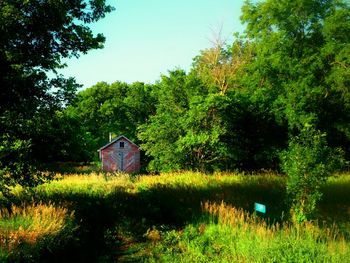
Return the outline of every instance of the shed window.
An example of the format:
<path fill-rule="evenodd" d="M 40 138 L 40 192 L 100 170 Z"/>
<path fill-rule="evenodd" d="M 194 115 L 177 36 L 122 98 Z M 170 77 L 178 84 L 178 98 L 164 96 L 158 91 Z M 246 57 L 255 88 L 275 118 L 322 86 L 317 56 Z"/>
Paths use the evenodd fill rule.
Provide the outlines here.
<path fill-rule="evenodd" d="M 120 148 L 124 148 L 124 142 L 120 142 L 119 144 Z"/>

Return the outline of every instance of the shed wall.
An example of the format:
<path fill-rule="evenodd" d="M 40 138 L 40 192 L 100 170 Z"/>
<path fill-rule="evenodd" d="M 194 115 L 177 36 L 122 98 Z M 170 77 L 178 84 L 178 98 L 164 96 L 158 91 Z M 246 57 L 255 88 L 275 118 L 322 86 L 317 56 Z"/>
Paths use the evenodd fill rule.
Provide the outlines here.
<path fill-rule="evenodd" d="M 138 147 L 124 138 L 121 138 L 107 147 L 101 150 L 102 168 L 104 171 L 111 172 L 121 171 L 129 173 L 138 172 L 140 169 L 140 152 Z M 124 143 L 124 147 L 121 147 L 120 142 Z"/>

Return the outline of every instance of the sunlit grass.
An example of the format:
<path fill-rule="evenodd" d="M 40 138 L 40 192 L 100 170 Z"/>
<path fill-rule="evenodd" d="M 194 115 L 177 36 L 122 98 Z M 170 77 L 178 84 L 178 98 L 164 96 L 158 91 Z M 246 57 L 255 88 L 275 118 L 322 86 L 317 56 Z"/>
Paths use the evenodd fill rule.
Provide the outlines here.
<path fill-rule="evenodd" d="M 93 173 L 87 175 L 75 174 L 64 175 L 58 174 L 55 177 L 53 181 L 40 185 L 35 189 L 36 193 L 40 193 L 49 195 L 58 194 L 62 195 L 67 194 L 80 194 L 78 193 L 93 195 L 104 196 L 114 192 L 114 191 L 118 191 L 132 187 L 132 182 L 129 175 L 125 174 L 119 174 L 115 175 L 103 174 L 93 172 Z"/>
<path fill-rule="evenodd" d="M 80 253 L 89 253 L 96 245 L 95 235 L 99 235 L 99 247 L 108 246 L 102 250 L 110 256 L 107 262 L 112 261 L 114 253 L 118 253 L 118 258 L 132 261 L 145 260 L 159 262 L 265 262 L 346 262 L 346 257 L 350 257 L 349 252 L 350 201 L 347 197 L 350 189 L 350 174 L 343 174 L 330 177 L 323 189 L 325 199 L 320 203 L 318 221 L 297 225 L 289 223 L 287 217 L 288 208 L 284 202 L 286 177 L 270 172 L 260 174 L 222 173 L 206 174 L 195 172 L 184 171 L 157 175 L 108 174 L 96 172 L 88 174 L 56 174 L 53 180 L 33 188 L 29 191 L 17 186 L 12 189 L 17 204 L 24 203 L 41 203 L 40 205 L 14 206 L 11 212 L 2 211 L 0 222 L 1 238 L 0 255 L 23 244 L 40 244 L 40 240 L 57 235 L 66 224 L 71 231 L 74 227 L 84 236 L 78 242 L 85 242 Z M 263 218 L 254 214 L 254 201 L 267 205 L 267 213 Z M 131 251 L 128 255 L 120 256 L 120 251 Z M 74 211 L 74 224 L 69 225 L 73 218 Z"/>
<path fill-rule="evenodd" d="M 258 182 L 256 183 L 269 185 L 272 181 L 276 182 L 285 180 L 281 176 L 277 176 L 273 173 L 260 174 L 256 174 L 246 175 L 238 173 L 223 173 L 205 174 L 198 172 L 192 172 L 186 171 L 184 172 L 167 173 L 154 176 L 139 176 L 137 182 L 136 180 L 136 185 L 144 189 L 163 185 L 175 187 L 187 186 L 191 186 L 197 188 L 207 188 L 212 185 L 233 184 L 248 184 L 254 182 Z"/>
<path fill-rule="evenodd" d="M 51 238 L 57 235 L 69 226 L 72 227 L 68 230 L 70 231 L 74 230 L 71 224 L 74 216 L 74 212 L 69 212 L 67 208 L 61 207 L 57 207 L 52 204 L 34 204 L 21 207 L 12 205 L 10 209 L 6 209 L 4 208 L 0 210 L 0 249 L 4 252 L 10 254 L 19 249 L 24 245 L 31 246 L 42 240 L 51 236 Z"/>
<path fill-rule="evenodd" d="M 153 241 L 151 246 L 139 252 L 139 257 L 143 257 L 148 262 L 346 262 L 350 255 L 349 241 L 342 236 L 335 225 L 321 229 L 316 222 L 309 222 L 298 225 L 293 225 L 287 222 L 271 224 L 255 215 L 223 203 L 214 203 L 206 202 L 202 204 L 203 212 L 208 216 L 197 224 L 190 224 L 183 230 L 179 231 L 157 232 L 155 228 L 148 232 L 153 234 L 149 239 Z M 157 236 L 156 242 L 151 237 Z"/>

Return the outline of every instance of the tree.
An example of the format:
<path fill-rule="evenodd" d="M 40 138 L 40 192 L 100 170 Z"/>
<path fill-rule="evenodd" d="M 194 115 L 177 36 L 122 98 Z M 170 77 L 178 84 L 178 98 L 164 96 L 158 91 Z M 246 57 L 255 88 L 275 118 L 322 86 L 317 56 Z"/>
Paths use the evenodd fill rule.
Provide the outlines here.
<path fill-rule="evenodd" d="M 349 82 L 349 74 L 347 70 L 350 59 L 349 47 L 350 21 L 350 6 L 343 1 L 331 0 L 305 0 L 287 1 L 269 0 L 253 4 L 247 0 L 243 8 L 242 21 L 247 24 L 246 37 L 254 42 L 255 59 L 249 66 L 251 74 L 246 81 L 253 93 L 262 95 L 274 103 L 269 107 L 279 124 L 287 123 L 289 138 L 288 158 L 284 157 L 288 164 L 284 163 L 284 168 L 293 184 L 293 188 L 306 194 L 316 203 L 319 199 L 323 175 L 331 173 L 328 169 L 324 170 L 316 168 L 327 166 L 327 147 L 335 148 L 342 147 L 349 152 L 349 119 L 350 115 L 348 102 L 349 96 L 348 89 L 344 88 Z M 292 205 L 292 212 L 302 211 L 304 219 L 308 219 L 316 207 L 315 204 L 299 209 L 308 198 L 295 194 Z M 313 140 L 304 134 L 304 127 L 310 127 Z M 310 189 L 305 182 L 309 180 L 315 183 Z M 299 163 L 297 159 L 304 160 Z"/>
<path fill-rule="evenodd" d="M 311 125 L 306 125 L 298 137 L 295 137 L 290 141 L 288 149 L 282 155 L 282 166 L 284 171 L 288 174 L 287 187 L 287 194 L 288 200 L 291 205 L 292 218 L 294 222 L 302 222 L 311 218 L 315 214 L 317 202 L 321 200 L 322 194 L 320 188 L 327 178 L 334 170 L 339 169 L 343 162 L 342 153 L 339 149 L 333 149 L 327 145 L 325 135 L 314 129 Z"/>
<path fill-rule="evenodd" d="M 2 89 L 1 94 L 0 113 L 12 110 L 23 113 L 25 108 L 31 113 L 36 110 L 36 106 L 44 107 L 50 98 L 55 99 L 50 89 L 54 87 L 62 89 L 72 87 L 60 79 L 49 80 L 46 73 L 63 66 L 61 59 L 74 56 L 78 57 L 81 52 L 86 53 L 89 49 L 103 48 L 104 37 L 100 34 L 94 36 L 86 24 L 99 20 L 108 12 L 112 10 L 111 6 L 106 6 L 104 1 L 87 1 L 1 1 L 0 6 L 0 30 L 1 34 L 0 43 L 0 54 L 1 76 L 0 81 Z"/>
<path fill-rule="evenodd" d="M 269 104 L 275 100 L 269 96 L 263 96 L 250 88 L 256 86 L 254 72 L 251 72 L 251 68 L 257 58 L 254 50 L 256 46 L 255 42 L 237 34 L 233 44 L 227 46 L 218 37 L 214 42 L 214 47 L 203 51 L 195 58 L 192 71 L 205 85 L 209 94 L 200 101 L 204 104 L 210 101 L 216 104 L 216 110 L 208 110 L 205 118 L 217 120 L 209 122 L 202 132 L 216 134 L 216 140 L 210 140 L 217 149 L 221 148 L 221 153 L 208 149 L 209 152 L 215 156 L 215 161 L 208 159 L 202 161 L 211 163 L 211 170 L 215 166 L 227 169 L 237 169 L 252 170 L 264 168 L 276 168 L 278 156 L 277 151 L 285 145 L 285 126 L 277 124 L 273 115 L 269 110 Z M 197 124 L 188 127 L 190 131 L 194 127 L 203 127 Z M 197 116 L 203 116 L 203 111 Z M 210 117 L 215 111 L 214 116 Z"/>
<path fill-rule="evenodd" d="M 227 145 L 222 139 L 223 136 L 228 133 L 226 129 L 227 125 L 224 121 L 223 117 L 230 102 L 228 98 L 219 94 L 209 94 L 202 96 L 194 96 L 190 99 L 189 108 L 183 115 L 179 117 L 179 123 L 184 132 L 179 137 L 174 145 L 177 153 L 182 156 L 187 156 L 184 160 L 182 168 L 199 170 L 203 172 L 217 170 L 226 168 L 231 156 Z"/>
<path fill-rule="evenodd" d="M 48 0 L 42 1 L 36 0 L 30 1 L 0 1 L 0 84 L 1 88 L 0 99 L 0 120 L 1 132 L 0 162 L 2 173 L 1 178 L 12 178 L 8 182 L 15 182 L 20 174 L 29 174 L 28 168 L 15 174 L 12 163 L 16 156 L 22 156 L 21 162 L 35 158 L 31 153 L 34 145 L 33 139 L 36 133 L 36 123 L 46 121 L 56 110 L 65 106 L 72 100 L 78 86 L 73 79 L 65 79 L 61 76 L 49 78 L 48 73 L 56 74 L 56 69 L 63 67 L 62 58 L 77 57 L 82 53 L 86 53 L 91 49 L 102 48 L 105 38 L 100 34 L 94 35 L 87 25 L 100 19 L 113 9 L 102 0 L 85 1 L 81 0 L 72 1 Z M 17 168 L 28 166 L 18 163 Z M 28 158 L 24 158 L 23 151 L 25 151 Z"/>
<path fill-rule="evenodd" d="M 125 99 L 128 89 L 128 84 L 120 82 L 115 82 L 110 85 L 104 82 L 100 82 L 95 85 L 78 93 L 76 102 L 70 107 L 67 110 L 79 117 L 81 124 L 92 136 L 93 140 L 91 143 L 91 147 L 95 151 L 108 141 L 108 132 L 120 133 L 124 133 L 125 129 L 128 125 L 126 120 L 125 107 L 123 100 Z M 124 135 L 128 136 L 131 134 L 126 134 Z"/>
<path fill-rule="evenodd" d="M 193 69 L 204 81 L 210 90 L 215 91 L 219 91 L 221 95 L 225 95 L 229 89 L 236 89 L 240 87 L 240 83 L 239 80 L 244 73 L 245 65 L 250 62 L 252 55 L 252 51 L 249 42 L 245 42 L 238 40 L 235 41 L 232 46 L 225 47 L 225 43 L 219 39 L 214 41 L 214 46 L 211 48 L 203 50 L 194 60 Z"/>
<path fill-rule="evenodd" d="M 143 142 L 141 145 L 142 149 L 146 152 L 146 155 L 152 157 L 148 169 L 151 171 L 163 171 L 178 170 L 182 168 L 183 162 L 186 157 L 179 153 L 176 148 L 175 144 L 179 137 L 184 131 L 181 126 L 179 119 L 186 111 L 188 108 L 189 98 L 191 93 L 195 92 L 196 86 L 192 89 L 192 82 L 187 77 L 186 73 L 182 70 L 169 71 L 169 76 L 163 75 L 160 82 L 156 86 L 154 90 L 155 96 L 157 98 L 156 107 L 156 113 L 150 117 L 146 123 L 138 127 L 138 139 Z"/>
<path fill-rule="evenodd" d="M 238 169 L 255 169 L 276 167 L 278 155 L 277 151 L 285 142 L 285 129 L 277 124 L 272 113 L 264 110 L 264 106 L 271 101 L 257 96 L 252 96 L 241 79 L 247 77 L 247 66 L 252 62 L 251 45 L 247 42 L 239 39 L 231 46 L 219 49 L 215 48 L 201 52 L 194 60 L 193 67 L 189 74 L 179 70 L 170 72 L 169 76 L 163 76 L 154 91 L 157 102 L 155 114 L 151 116 L 145 124 L 140 126 L 138 135 L 143 149 L 149 157 L 153 158 L 148 168 L 152 171 L 164 171 L 184 169 L 206 171 Z M 208 52 L 220 56 L 219 60 L 215 57 L 208 57 Z"/>
<path fill-rule="evenodd" d="M 117 81 L 111 84 L 100 82 L 93 86 L 78 93 L 75 102 L 64 111 L 70 116 L 75 116 L 79 121 L 82 128 L 80 137 L 84 138 L 84 133 L 89 134 L 90 138 L 87 144 L 90 151 L 95 152 L 99 148 L 108 142 L 109 132 L 112 132 L 115 136 L 124 135 L 136 143 L 139 143 L 137 136 L 137 127 L 142 124 L 146 123 L 149 117 L 155 110 L 156 99 L 152 95 L 154 85 L 146 84 L 139 82 L 129 84 Z"/>

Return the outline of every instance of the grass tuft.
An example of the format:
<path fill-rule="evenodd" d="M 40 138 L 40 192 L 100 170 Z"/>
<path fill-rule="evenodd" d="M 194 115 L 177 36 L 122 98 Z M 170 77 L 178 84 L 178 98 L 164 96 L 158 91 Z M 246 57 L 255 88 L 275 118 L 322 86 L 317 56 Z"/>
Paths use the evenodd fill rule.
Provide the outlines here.
<path fill-rule="evenodd" d="M 12 205 L 10 209 L 0 209 L 0 254 L 7 258 L 13 257 L 17 259 L 23 257 L 26 253 L 29 257 L 34 258 L 34 254 L 39 257 L 43 249 L 56 245 L 54 241 L 56 237 L 66 231 L 67 232 L 65 238 L 72 236 L 74 229 L 72 223 L 74 216 L 74 212 L 68 212 L 68 209 L 63 207 L 56 207 L 52 204 L 34 204 L 21 207 Z"/>

